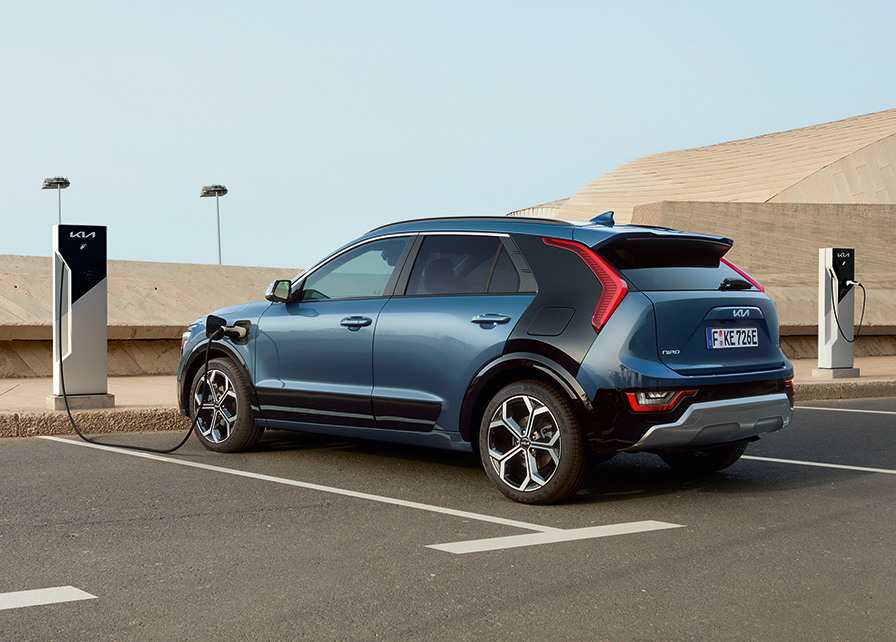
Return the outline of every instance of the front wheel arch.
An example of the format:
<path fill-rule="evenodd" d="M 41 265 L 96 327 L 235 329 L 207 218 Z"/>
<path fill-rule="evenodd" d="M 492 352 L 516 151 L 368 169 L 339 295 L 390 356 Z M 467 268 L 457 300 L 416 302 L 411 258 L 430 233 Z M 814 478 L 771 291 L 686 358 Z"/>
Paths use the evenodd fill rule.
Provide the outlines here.
<path fill-rule="evenodd" d="M 189 412 L 194 421 L 194 432 L 204 447 L 217 452 L 241 452 L 253 448 L 265 430 L 256 424 L 251 409 L 246 381 L 235 363 L 230 358 L 216 358 L 209 360 L 208 369 L 197 369 L 190 386 L 190 399 Z"/>
<path fill-rule="evenodd" d="M 181 377 L 182 385 L 180 391 L 180 407 L 188 412 L 190 407 L 190 390 L 197 373 L 205 367 L 207 342 L 203 342 L 194 349 L 186 361 Z M 209 361 L 218 358 L 229 359 L 238 370 L 246 383 L 251 406 L 257 408 L 258 404 L 252 378 L 249 375 L 249 371 L 241 355 L 225 342 L 217 340 L 211 344 L 208 355 Z"/>

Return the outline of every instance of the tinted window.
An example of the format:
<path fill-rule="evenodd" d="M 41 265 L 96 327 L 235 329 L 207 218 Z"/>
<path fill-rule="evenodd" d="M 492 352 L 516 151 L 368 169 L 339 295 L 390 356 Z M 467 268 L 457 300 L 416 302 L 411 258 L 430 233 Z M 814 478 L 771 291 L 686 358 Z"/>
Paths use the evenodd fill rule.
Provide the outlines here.
<path fill-rule="evenodd" d="M 600 254 L 614 266 L 637 289 L 647 291 L 657 291 L 751 289 L 752 285 L 733 269 L 719 261 L 731 245 L 708 240 L 688 239 L 625 238 L 599 250 Z"/>
<path fill-rule="evenodd" d="M 519 276 L 499 237 L 452 235 L 432 235 L 424 240 L 410 276 L 407 293 L 411 295 L 442 294 L 462 294 L 496 292 L 500 293 L 517 292 L 519 288 Z"/>
<path fill-rule="evenodd" d="M 317 300 L 378 297 L 383 295 L 385 290 L 408 241 L 406 237 L 375 241 L 359 246 L 336 257 L 316 270 L 304 280 L 302 300 Z"/>
<path fill-rule="evenodd" d="M 499 256 L 492 275 L 488 290 L 489 293 L 515 293 L 519 291 L 520 283 L 520 276 L 515 268 L 507 251 L 502 245 Z"/>
<path fill-rule="evenodd" d="M 639 290 L 648 291 L 714 290 L 747 290 L 754 289 L 750 283 L 745 281 L 741 275 L 723 263 L 716 268 L 676 268 L 672 267 L 662 268 L 648 268 L 621 270 L 621 274 Z M 726 279 L 730 285 L 722 287 Z"/>

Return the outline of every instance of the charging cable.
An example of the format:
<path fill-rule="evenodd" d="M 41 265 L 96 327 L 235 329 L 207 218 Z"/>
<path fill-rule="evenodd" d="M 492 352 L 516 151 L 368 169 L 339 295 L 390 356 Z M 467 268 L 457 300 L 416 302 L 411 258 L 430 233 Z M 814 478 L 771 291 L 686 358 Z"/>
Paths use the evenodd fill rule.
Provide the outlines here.
<path fill-rule="evenodd" d="M 849 343 L 853 343 L 858 337 L 863 325 L 865 306 L 867 298 L 867 294 L 863 285 L 859 282 L 852 280 L 846 280 L 846 286 L 857 286 L 861 288 L 863 292 L 863 297 L 862 310 L 858 327 L 852 340 L 848 339 L 844 333 L 837 314 L 838 301 L 834 285 L 838 280 L 833 270 L 829 270 L 831 277 L 831 284 L 832 306 L 837 327 L 839 332 L 843 339 Z"/>
<path fill-rule="evenodd" d="M 57 340 L 60 353 L 59 363 L 62 394 L 69 420 L 76 434 L 83 440 L 93 444 L 154 453 L 159 454 L 167 454 L 176 451 L 185 444 L 194 430 L 200 413 L 197 411 L 186 434 L 179 444 L 171 448 L 165 449 L 156 449 L 125 444 L 105 443 L 98 441 L 83 434 L 79 429 L 72 414 L 65 389 L 65 383 L 62 350 L 62 309 L 65 273 L 65 267 L 62 266 L 60 282 L 59 311 Z M 208 375 L 210 348 L 214 340 L 222 339 L 226 330 L 222 327 L 209 334 L 205 352 L 204 369 L 203 379 Z"/>

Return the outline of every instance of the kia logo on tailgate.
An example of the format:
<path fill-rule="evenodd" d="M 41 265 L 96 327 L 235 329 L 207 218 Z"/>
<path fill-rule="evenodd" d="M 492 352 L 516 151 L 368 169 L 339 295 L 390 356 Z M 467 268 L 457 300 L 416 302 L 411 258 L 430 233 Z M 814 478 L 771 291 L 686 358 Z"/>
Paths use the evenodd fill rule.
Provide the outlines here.
<path fill-rule="evenodd" d="M 750 316 L 750 310 L 746 308 L 741 309 L 733 309 L 733 316 L 736 318 L 744 318 Z"/>

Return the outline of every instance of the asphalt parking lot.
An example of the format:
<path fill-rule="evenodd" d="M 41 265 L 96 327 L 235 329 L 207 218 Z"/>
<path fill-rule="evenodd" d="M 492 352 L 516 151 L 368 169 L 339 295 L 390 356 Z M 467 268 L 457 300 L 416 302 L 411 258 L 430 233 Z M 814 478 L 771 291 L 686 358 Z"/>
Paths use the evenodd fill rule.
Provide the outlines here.
<path fill-rule="evenodd" d="M 69 437 L 0 439 L 4 510 L 0 514 L 0 640 L 635 640 L 896 640 L 896 398 L 805 403 L 789 427 L 752 445 L 743 459 L 725 472 L 701 479 L 682 477 L 651 455 L 622 455 L 594 469 L 584 490 L 561 506 L 528 507 L 505 500 L 490 484 L 474 456 L 280 432 L 269 432 L 254 452 L 223 456 L 204 450 L 194 439 L 174 455 L 158 456 L 90 447 Z M 177 442 L 176 433 L 109 435 L 101 439 L 160 447 Z"/>

